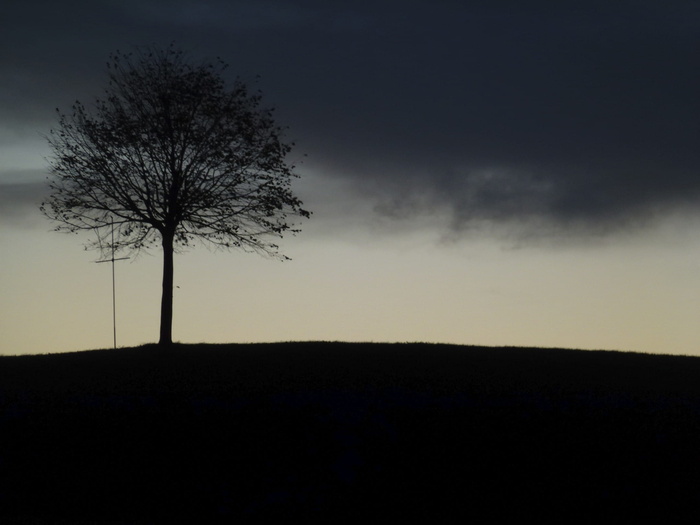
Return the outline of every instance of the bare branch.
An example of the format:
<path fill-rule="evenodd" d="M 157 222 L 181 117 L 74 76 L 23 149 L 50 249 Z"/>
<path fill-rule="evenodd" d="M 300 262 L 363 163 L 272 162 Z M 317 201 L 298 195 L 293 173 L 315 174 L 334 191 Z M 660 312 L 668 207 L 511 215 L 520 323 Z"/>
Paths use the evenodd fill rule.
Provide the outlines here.
<path fill-rule="evenodd" d="M 52 194 L 41 207 L 44 214 L 58 223 L 58 231 L 93 230 L 97 239 L 86 247 L 108 251 L 126 249 L 137 251 L 160 243 L 164 256 L 160 343 L 171 343 L 172 316 L 173 252 L 198 239 L 213 247 L 236 248 L 286 260 L 275 241 L 288 232 L 296 232 L 288 217 L 308 218 L 310 214 L 291 190 L 291 181 L 297 176 L 285 160 L 293 145 L 283 141 L 283 129 L 275 124 L 271 110 L 262 108 L 260 94 L 251 94 L 240 80 L 228 89 L 221 76 L 224 63 L 192 65 L 172 46 L 164 50 L 147 50 L 134 54 L 115 53 L 108 64 L 109 82 L 105 98 L 96 100 L 92 112 L 76 101 L 69 116 L 59 112 L 58 125 L 47 138 L 54 154 L 50 161 Z M 112 223 L 115 227 L 115 239 L 111 239 Z"/>

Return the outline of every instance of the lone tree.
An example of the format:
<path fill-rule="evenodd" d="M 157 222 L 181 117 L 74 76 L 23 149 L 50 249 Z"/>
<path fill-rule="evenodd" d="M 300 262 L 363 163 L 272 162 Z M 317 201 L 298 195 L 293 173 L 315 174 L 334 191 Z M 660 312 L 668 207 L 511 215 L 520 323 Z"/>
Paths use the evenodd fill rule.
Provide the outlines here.
<path fill-rule="evenodd" d="M 285 259 L 274 242 L 286 232 L 297 232 L 289 222 L 289 216 L 310 217 L 303 204 L 291 191 L 291 181 L 298 176 L 285 159 L 294 144 L 283 141 L 283 129 L 275 124 L 271 109 L 262 108 L 260 93 L 251 93 L 240 79 L 227 88 L 222 73 L 227 66 L 222 61 L 191 64 L 182 52 L 172 46 L 165 49 L 149 49 L 134 53 L 113 53 L 108 63 L 109 83 L 103 99 L 97 99 L 91 111 L 77 101 L 69 116 L 58 111 L 58 125 L 47 138 L 54 155 L 50 158 L 51 196 L 40 207 L 47 217 L 60 223 L 55 231 L 93 230 L 97 236 L 87 248 L 141 249 L 161 245 L 163 252 L 163 276 L 159 344 L 166 345 L 172 343 L 173 281 L 173 256 L 175 249 L 200 239 L 213 246 L 242 249 Z M 113 246 L 107 238 L 113 226 L 116 232 Z"/>

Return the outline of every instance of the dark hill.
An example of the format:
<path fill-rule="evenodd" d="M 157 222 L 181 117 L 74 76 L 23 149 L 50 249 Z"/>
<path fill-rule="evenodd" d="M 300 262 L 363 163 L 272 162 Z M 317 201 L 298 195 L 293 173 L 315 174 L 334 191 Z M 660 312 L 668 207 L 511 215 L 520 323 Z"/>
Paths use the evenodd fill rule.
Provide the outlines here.
<path fill-rule="evenodd" d="M 165 351 L 155 346 L 39 356 L 0 357 L 0 523 L 231 523 L 240 518 L 245 522 L 361 522 L 371 518 L 399 522 L 411 518 L 441 523 L 472 518 L 481 523 L 545 519 L 612 523 L 657 517 L 667 522 L 694 507 L 700 470 L 700 358 L 551 349 L 495 348 L 412 344 L 282 343 L 247 345 L 177 345 Z"/>

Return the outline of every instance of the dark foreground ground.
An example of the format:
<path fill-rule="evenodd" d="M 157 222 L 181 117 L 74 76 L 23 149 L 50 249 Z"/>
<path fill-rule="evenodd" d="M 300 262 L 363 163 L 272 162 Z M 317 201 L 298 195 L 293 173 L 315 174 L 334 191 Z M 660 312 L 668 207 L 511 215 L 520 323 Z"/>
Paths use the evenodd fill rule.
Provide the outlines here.
<path fill-rule="evenodd" d="M 474 519 L 476 523 L 537 522 L 538 518 L 566 522 L 629 523 L 636 519 L 678 522 L 696 510 L 700 485 L 700 359 L 607 352 L 515 348 L 495 349 L 441 345 L 395 344 L 289 343 L 261 345 L 183 345 L 164 351 L 154 347 L 36 356 L 0 358 L 0 523 L 225 523 L 362 522 L 375 518 L 396 524 L 409 519 L 441 523 Z"/>

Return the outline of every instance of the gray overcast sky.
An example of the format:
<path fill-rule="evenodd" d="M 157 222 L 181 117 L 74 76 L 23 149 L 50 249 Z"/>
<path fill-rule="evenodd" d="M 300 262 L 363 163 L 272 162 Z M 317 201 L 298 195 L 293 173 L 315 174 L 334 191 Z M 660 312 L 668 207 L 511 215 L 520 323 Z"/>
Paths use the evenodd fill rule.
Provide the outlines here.
<path fill-rule="evenodd" d="M 297 152 L 309 154 L 304 166 L 323 177 L 343 180 L 348 194 L 372 202 L 374 212 L 392 222 L 441 210 L 450 217 L 447 226 L 455 233 L 481 222 L 537 225 L 538 231 L 606 232 L 646 223 L 658 214 L 695 207 L 700 196 L 700 67 L 700 2 L 678 0 L 556 1 L 265 1 L 116 0 L 112 1 L 9 1 L 4 4 L 0 32 L 0 136 L 8 147 L 34 141 L 55 122 L 54 108 L 68 109 L 75 98 L 87 103 L 102 92 L 107 55 L 115 49 L 174 42 L 197 58 L 219 56 L 230 65 L 231 74 L 258 81 L 267 102 L 278 107 L 278 116 L 298 145 Z M 41 165 L 19 165 L 0 165 L 0 180 L 16 182 Z M 3 192 L 3 210 L 16 215 L 6 200 L 31 199 L 32 188 Z"/>

